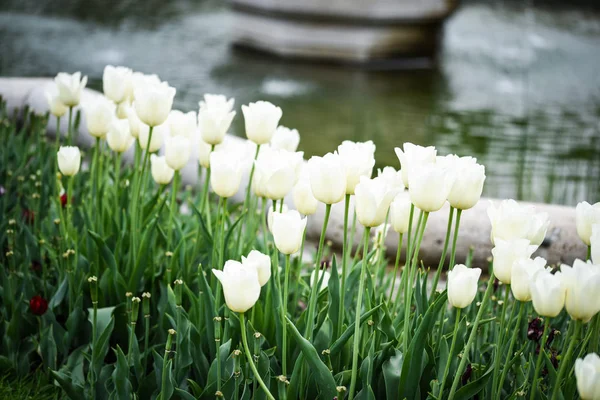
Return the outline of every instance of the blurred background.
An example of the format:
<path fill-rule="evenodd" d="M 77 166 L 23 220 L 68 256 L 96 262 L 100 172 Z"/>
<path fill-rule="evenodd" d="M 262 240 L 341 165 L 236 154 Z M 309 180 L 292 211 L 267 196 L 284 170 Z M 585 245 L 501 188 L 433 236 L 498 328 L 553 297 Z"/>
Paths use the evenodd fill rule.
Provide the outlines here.
<path fill-rule="evenodd" d="M 484 195 L 572 205 L 582 200 L 600 201 L 600 7 L 594 0 L 573 2 L 463 0 L 444 23 L 437 52 L 432 60 L 399 58 L 362 65 L 286 59 L 231 46 L 236 21 L 230 5 L 222 1 L 196 0 L 121 0 L 0 0 L 0 76 L 53 76 L 59 71 L 80 71 L 90 77 L 89 87 L 101 90 L 101 77 L 105 64 L 123 65 L 148 73 L 155 73 L 177 88 L 176 108 L 196 111 L 203 93 L 221 93 L 235 98 L 238 112 L 232 130 L 243 136 L 243 120 L 239 105 L 258 100 L 268 100 L 284 108 L 281 124 L 301 131 L 300 149 L 308 157 L 333 151 L 343 139 L 375 141 L 378 166 L 400 166 L 392 149 L 406 141 L 437 147 L 440 154 L 473 155 L 486 166 L 487 180 Z"/>

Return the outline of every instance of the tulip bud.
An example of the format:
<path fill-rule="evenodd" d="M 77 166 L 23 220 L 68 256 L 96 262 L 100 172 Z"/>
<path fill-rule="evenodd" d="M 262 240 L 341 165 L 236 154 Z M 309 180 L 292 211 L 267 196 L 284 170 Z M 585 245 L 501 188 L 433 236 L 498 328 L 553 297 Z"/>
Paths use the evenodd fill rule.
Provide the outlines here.
<path fill-rule="evenodd" d="M 182 169 L 187 163 L 191 155 L 191 144 L 189 139 L 185 136 L 171 136 L 166 138 L 165 156 L 167 164 L 173 169 L 177 171 Z"/>
<path fill-rule="evenodd" d="M 362 176 L 358 185 L 356 185 L 355 192 L 356 199 L 355 208 L 357 218 L 362 225 L 366 227 L 373 227 L 378 226 L 384 223 L 390 204 L 399 191 L 388 186 L 385 180 L 379 177 L 372 179 Z"/>
<path fill-rule="evenodd" d="M 38 295 L 34 296 L 30 299 L 30 301 L 29 306 L 32 313 L 37 316 L 41 316 L 41 315 L 45 314 L 48 309 L 48 301 L 42 297 Z"/>
<path fill-rule="evenodd" d="M 319 292 L 325 290 L 328 286 L 328 285 L 331 275 L 328 271 L 323 270 L 319 269 L 315 269 L 311 272 L 309 283 L 310 281 L 311 285 L 315 278 L 315 274 L 318 272 L 319 276 L 317 282 L 320 281 L 321 283 L 318 289 Z"/>
<path fill-rule="evenodd" d="M 370 179 L 375 162 L 374 154 L 375 150 L 375 146 L 371 140 L 363 143 L 357 143 L 346 140 L 339 145 L 337 150 L 346 176 L 346 194 L 355 194 L 355 188 L 359 183 L 362 176 Z"/>
<path fill-rule="evenodd" d="M 411 201 L 416 207 L 425 212 L 433 212 L 441 209 L 449 195 L 454 182 L 454 176 L 452 172 L 447 169 L 435 164 L 423 164 L 417 169 L 412 170 L 409 176 L 409 193 Z"/>
<path fill-rule="evenodd" d="M 565 288 L 562 283 L 562 277 L 560 272 L 552 274 L 550 269 L 544 269 L 536 272 L 531 279 L 530 285 L 531 299 L 535 310 L 540 316 L 549 317 L 556 317 L 561 311 L 565 303 Z"/>
<path fill-rule="evenodd" d="M 243 166 L 239 156 L 228 151 L 221 150 L 217 151 L 213 151 L 210 155 L 210 160 L 211 172 L 210 181 L 212 189 L 215 193 L 221 197 L 226 198 L 232 197 L 239 189 L 243 172 Z"/>
<path fill-rule="evenodd" d="M 299 212 L 295 210 L 291 210 L 285 213 L 281 213 L 277 212 L 273 213 L 272 229 L 275 245 L 280 252 L 287 255 L 295 253 L 300 249 L 307 222 L 307 217 L 302 218 Z"/>
<path fill-rule="evenodd" d="M 315 213 L 317 209 L 318 205 L 318 200 L 314 196 L 311 189 L 308 173 L 305 169 L 306 173 L 302 173 L 298 181 L 293 189 L 293 201 L 296 208 L 299 212 L 305 215 L 311 215 Z"/>
<path fill-rule="evenodd" d="M 516 299 L 522 302 L 527 302 L 531 300 L 531 295 L 530 284 L 533 276 L 536 272 L 545 268 L 546 264 L 546 259 L 537 256 L 535 259 L 520 259 L 514 262 L 512 266 L 511 279 L 511 289 L 513 294 Z"/>
<path fill-rule="evenodd" d="M 303 152 L 291 153 L 285 150 L 274 150 L 270 149 L 260 153 L 255 163 L 255 171 L 253 183 L 255 193 L 260 197 L 265 197 L 274 200 L 279 200 L 285 197 L 291 190 L 296 182 L 296 178 L 303 161 Z"/>
<path fill-rule="evenodd" d="M 161 125 L 155 126 L 152 131 L 152 136 L 150 139 L 149 132 L 149 126 L 141 122 L 139 126 L 138 137 L 138 142 L 141 148 L 152 153 L 158 151 L 161 147 L 164 141 L 164 138 L 169 136 L 169 127 L 166 123 Z"/>
<path fill-rule="evenodd" d="M 407 142 L 403 144 L 404 151 L 399 148 L 395 148 L 395 152 L 400 162 L 401 166 L 402 177 L 405 187 L 409 187 L 409 177 L 413 170 L 419 170 L 423 165 L 435 163 L 437 151 L 434 146 L 424 147 Z"/>
<path fill-rule="evenodd" d="M 66 107 L 73 107 L 79 105 L 82 89 L 87 85 L 87 76 L 81 77 L 81 73 L 79 72 L 72 74 L 61 72 L 54 78 L 59 92 L 58 98 Z"/>
<path fill-rule="evenodd" d="M 61 146 L 57 154 L 58 167 L 62 175 L 69 176 L 73 176 L 78 173 L 80 168 L 81 158 L 81 154 L 79 148 L 74 146 Z"/>
<path fill-rule="evenodd" d="M 393 228 L 395 232 L 404 234 L 408 232 L 408 230 L 410 219 L 410 214 L 411 204 L 409 197 L 404 193 L 400 193 L 395 197 L 390 206 L 390 221 Z M 413 217 L 417 214 L 413 211 Z"/>
<path fill-rule="evenodd" d="M 300 141 L 300 136 L 297 130 L 288 128 L 284 126 L 278 126 L 270 142 L 272 148 L 285 150 L 291 152 L 296 152 Z"/>
<path fill-rule="evenodd" d="M 317 200 L 326 204 L 332 204 L 340 202 L 344 198 L 346 191 L 346 174 L 339 156 L 337 153 L 328 153 L 322 157 L 312 156 L 307 164 L 309 172 L 311 188 L 314 196 Z"/>
<path fill-rule="evenodd" d="M 176 93 L 176 89 L 168 85 L 166 81 L 159 84 L 148 84 L 144 86 L 139 86 L 134 89 L 134 95 L 135 99 L 134 106 L 137 115 L 144 124 L 155 127 L 165 123 L 171 110 L 174 97 Z"/>
<path fill-rule="evenodd" d="M 563 277 L 563 285 L 566 291 L 565 306 L 567 311 L 572 319 L 579 320 L 587 322 L 600 311 L 600 281 L 600 265 L 597 265 L 577 259 L 574 263 L 572 267 L 564 264 L 560 267 Z"/>
<path fill-rule="evenodd" d="M 181 110 L 172 110 L 169 114 L 167 121 L 169 125 L 170 131 L 171 136 L 183 136 L 189 139 L 194 135 L 197 129 L 197 122 L 196 113 L 192 111 L 184 114 Z"/>
<path fill-rule="evenodd" d="M 103 139 L 106 135 L 115 116 L 115 105 L 105 97 L 100 97 L 94 101 L 84 105 L 86 124 L 89 133 L 94 137 Z"/>
<path fill-rule="evenodd" d="M 242 256 L 242 265 L 246 267 L 254 268 L 258 275 L 259 282 L 261 287 L 265 285 L 269 280 L 271 276 L 271 260 L 269 256 L 262 253 L 256 250 L 252 250 L 247 257 Z"/>
<path fill-rule="evenodd" d="M 146 74 L 139 72 L 133 72 L 131 79 L 131 84 L 129 96 L 131 101 L 135 101 L 135 91 L 137 88 L 141 88 L 152 85 L 160 85 L 161 81 L 157 74 Z"/>
<path fill-rule="evenodd" d="M 62 117 L 69 109 L 61 102 L 58 94 L 52 94 L 46 91 L 45 95 L 47 100 L 50 113 L 56 117 Z"/>
<path fill-rule="evenodd" d="M 592 205 L 585 201 L 577 204 L 575 211 L 576 213 L 576 224 L 577 232 L 581 239 L 586 245 L 590 246 L 590 238 L 592 234 L 592 225 L 600 223 L 600 201 Z"/>
<path fill-rule="evenodd" d="M 132 75 L 133 73 L 131 69 L 121 66 L 115 67 L 111 65 L 107 65 L 104 70 L 103 75 L 103 91 L 105 96 L 118 104 L 127 100 L 132 90 Z"/>
<path fill-rule="evenodd" d="M 242 106 L 242 111 L 244 115 L 245 123 L 245 128 L 248 139 L 257 144 L 265 144 L 270 141 L 276 130 L 282 115 L 282 109 L 269 102 L 263 101 L 259 101 L 257 102 Z"/>
<path fill-rule="evenodd" d="M 130 135 L 130 129 L 129 122 L 125 120 L 114 119 L 109 129 L 107 136 L 107 142 L 110 148 L 114 151 L 118 153 L 122 153 L 126 151 L 130 148 L 133 143 L 135 139 Z"/>
<path fill-rule="evenodd" d="M 222 95 L 216 95 L 206 94 L 203 101 L 199 101 L 198 123 L 201 135 L 203 141 L 211 145 L 216 145 L 222 143 L 236 113 L 232 110 L 234 103 L 234 99 L 228 99 Z"/>
<path fill-rule="evenodd" d="M 448 197 L 448 201 L 452 207 L 463 210 L 472 208 L 480 199 L 485 179 L 485 167 L 477 163 L 475 158 L 471 157 L 459 157 L 455 155 L 449 155 L 444 157 L 437 157 L 436 163 L 447 166 L 453 173 L 455 179 Z"/>
<path fill-rule="evenodd" d="M 377 176 L 385 180 L 390 187 L 395 188 L 401 191 L 405 189 L 405 186 L 402 177 L 402 171 L 396 171 L 393 167 L 387 166 L 382 169 L 378 169 L 378 173 Z"/>
<path fill-rule="evenodd" d="M 171 182 L 174 175 L 174 170 L 168 166 L 164 156 L 157 156 L 153 153 L 150 158 L 151 164 L 151 171 L 153 178 L 157 184 L 165 185 Z"/>
<path fill-rule="evenodd" d="M 592 234 L 590 238 L 591 246 L 591 259 L 594 264 L 600 264 L 600 223 L 592 225 Z"/>
<path fill-rule="evenodd" d="M 281 213 L 285 214 L 289 211 L 289 207 L 285 204 L 284 203 L 282 207 L 277 206 L 277 211 L 274 211 L 272 207 L 269 207 L 267 213 L 267 225 L 268 229 L 272 234 L 273 220 L 273 215 L 278 212 Z"/>
<path fill-rule="evenodd" d="M 575 363 L 574 370 L 577 383 L 577 387 L 579 395 L 582 400 L 595 400 L 600 399 L 600 357 L 595 353 L 588 353 L 584 359 L 577 359 Z"/>
<path fill-rule="evenodd" d="M 511 278 L 513 263 L 519 260 L 525 259 L 525 260 L 529 259 L 531 255 L 537 248 L 537 246 L 530 245 L 529 241 L 525 239 L 516 239 L 508 241 L 496 239 L 495 246 L 492 250 L 493 260 L 493 270 L 496 277 L 502 282 L 506 284 L 511 284 Z"/>
<path fill-rule="evenodd" d="M 139 134 L 140 128 L 143 124 L 138 117 L 133 107 L 130 107 L 126 109 L 127 119 L 128 120 L 130 129 L 130 133 L 134 138 L 138 138 Z"/>
<path fill-rule="evenodd" d="M 491 235 L 492 244 L 496 239 L 509 240 L 522 238 L 530 241 L 532 245 L 540 246 L 545 236 L 549 223 L 548 214 L 543 212 L 538 213 L 534 206 L 521 205 L 512 199 L 508 200 L 503 200 L 497 208 L 492 201 L 487 211 L 492 226 Z"/>
<path fill-rule="evenodd" d="M 215 269 L 211 270 L 222 284 L 226 304 L 231 311 L 242 313 L 253 307 L 260 295 L 261 287 L 256 269 L 244 267 L 240 262 L 230 260 L 226 262 L 222 271 Z"/>
<path fill-rule="evenodd" d="M 481 274 L 481 268 L 468 268 L 464 265 L 458 263 L 453 269 L 448 272 L 448 300 L 451 305 L 456 308 L 464 308 L 470 305 L 476 296 L 478 284 L 478 280 Z"/>

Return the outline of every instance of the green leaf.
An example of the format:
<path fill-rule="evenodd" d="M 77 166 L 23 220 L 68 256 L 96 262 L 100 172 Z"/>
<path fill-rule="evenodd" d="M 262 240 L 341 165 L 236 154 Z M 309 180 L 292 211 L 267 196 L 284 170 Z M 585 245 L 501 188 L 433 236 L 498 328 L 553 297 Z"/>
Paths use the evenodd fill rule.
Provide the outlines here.
<path fill-rule="evenodd" d="M 50 373 L 60 386 L 65 392 L 70 399 L 76 400 L 80 400 L 85 398 L 84 389 L 81 385 L 73 384 L 69 376 L 64 373 L 52 370 L 50 370 Z"/>
<path fill-rule="evenodd" d="M 467 384 L 459 389 L 455 394 L 455 398 L 460 399 L 470 399 L 477 395 L 480 391 L 484 389 L 494 369 L 492 364 L 483 375 L 476 380 Z"/>
<path fill-rule="evenodd" d="M 97 332 L 104 332 L 111 320 L 113 311 L 116 307 L 106 307 L 97 309 L 97 317 L 96 326 Z M 88 308 L 88 320 L 93 327 L 93 308 Z"/>
<path fill-rule="evenodd" d="M 117 358 L 116 367 L 112 374 L 112 377 L 115 387 L 116 398 L 120 400 L 128 400 L 131 398 L 132 386 L 129 380 L 129 369 L 127 359 L 125 355 L 118 344 L 115 353 Z"/>
<path fill-rule="evenodd" d="M 88 230 L 89 235 L 92 237 L 95 243 L 102 258 L 106 264 L 113 273 L 116 273 L 117 269 L 117 264 L 114 256 L 100 235 L 90 230 Z M 98 270 L 101 270 L 100 266 L 98 266 Z"/>
<path fill-rule="evenodd" d="M 53 309 L 61 304 L 67 292 L 68 288 L 68 282 L 67 277 L 65 277 L 58 288 L 56 292 L 51 299 L 48 305 L 49 309 Z"/>
<path fill-rule="evenodd" d="M 175 394 L 180 398 L 183 400 L 196 400 L 196 397 L 189 393 L 181 389 L 177 388 L 175 390 Z"/>
<path fill-rule="evenodd" d="M 383 363 L 382 369 L 383 373 L 386 391 L 386 399 L 397 399 L 400 393 L 399 390 L 400 379 L 402 367 L 403 357 L 403 353 L 398 349 L 396 349 L 395 354 Z"/>
<path fill-rule="evenodd" d="M 337 332 L 337 328 L 339 320 L 340 285 L 340 280 L 338 275 L 338 271 L 336 258 L 334 254 L 332 261 L 331 276 L 328 283 L 328 287 L 329 305 L 328 314 L 331 321 L 334 327 L 335 336 L 336 335 L 342 332 Z"/>
<path fill-rule="evenodd" d="M 192 209 L 198 218 L 199 220 L 199 227 L 200 231 L 206 242 L 208 247 L 212 247 L 213 243 L 213 239 L 207 228 L 205 221 L 202 214 L 193 203 L 192 205 Z"/>
<path fill-rule="evenodd" d="M 330 353 L 332 356 L 336 354 L 343 349 L 345 344 L 354 333 L 354 327 L 355 323 L 352 323 L 344 332 L 333 344 L 330 349 Z M 381 304 L 368 311 L 363 314 L 360 319 L 360 323 L 361 325 L 374 313 L 381 307 Z"/>

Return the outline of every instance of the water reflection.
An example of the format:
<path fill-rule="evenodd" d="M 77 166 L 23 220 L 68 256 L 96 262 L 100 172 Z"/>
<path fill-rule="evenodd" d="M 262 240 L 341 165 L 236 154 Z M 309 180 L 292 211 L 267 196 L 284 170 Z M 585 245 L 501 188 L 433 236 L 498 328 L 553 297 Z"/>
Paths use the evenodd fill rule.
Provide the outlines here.
<path fill-rule="evenodd" d="M 308 156 L 332 150 L 344 139 L 376 141 L 378 165 L 399 165 L 392 148 L 406 141 L 436 145 L 442 153 L 474 154 L 487 168 L 486 195 L 570 204 L 582 199 L 597 201 L 600 196 L 600 77 L 596 72 L 600 61 L 600 15 L 593 11 L 524 6 L 521 2 L 465 3 L 447 24 L 443 49 L 436 69 L 362 70 L 358 68 L 290 62 L 258 54 L 232 50 L 228 38 L 231 21 L 227 8 L 215 1 L 143 2 L 125 1 L 108 10 L 104 2 L 68 1 L 59 2 L 0 0 L 0 55 L 0 75 L 51 76 L 58 71 L 82 71 L 90 76 L 90 86 L 98 88 L 104 64 L 123 64 L 142 71 L 155 72 L 178 88 L 176 107 L 193 110 L 205 92 L 220 92 L 236 98 L 236 105 L 259 99 L 271 100 L 284 108 L 283 124 L 300 129 L 302 136 L 301 148 Z M 242 118 L 237 118 L 232 130 L 243 134 Z"/>

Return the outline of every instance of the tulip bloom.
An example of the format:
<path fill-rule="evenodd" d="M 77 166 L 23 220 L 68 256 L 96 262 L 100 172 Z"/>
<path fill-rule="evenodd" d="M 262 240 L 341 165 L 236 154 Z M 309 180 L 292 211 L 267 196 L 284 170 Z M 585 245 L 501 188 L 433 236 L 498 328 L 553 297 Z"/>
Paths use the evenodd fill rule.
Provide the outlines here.
<path fill-rule="evenodd" d="M 565 303 L 565 288 L 562 283 L 562 274 L 559 272 L 552 274 L 550 269 L 543 269 L 536 272 L 531 279 L 530 285 L 531 299 L 535 310 L 540 316 L 549 317 L 556 317 L 561 311 Z"/>
<path fill-rule="evenodd" d="M 594 264 L 600 264 L 600 223 L 592 225 L 592 234 L 590 238 L 591 254 L 591 259 Z"/>
<path fill-rule="evenodd" d="M 268 207 L 267 218 L 267 225 L 268 229 L 272 234 L 273 220 L 273 215 L 278 212 L 281 213 L 285 214 L 289 211 L 289 207 L 285 204 L 280 208 L 278 207 L 277 211 L 274 211 L 272 207 Z"/>
<path fill-rule="evenodd" d="M 130 133 L 134 138 L 138 138 L 140 130 L 140 127 L 144 125 L 140 120 L 137 115 L 134 108 L 130 107 L 126 109 L 127 119 L 128 120 L 130 129 Z"/>
<path fill-rule="evenodd" d="M 131 136 L 130 131 L 130 126 L 128 121 L 124 120 L 114 119 L 110 127 L 106 138 L 109 146 L 112 150 L 118 153 L 122 153 L 126 151 L 130 148 L 133 143 L 135 139 Z"/>
<path fill-rule="evenodd" d="M 79 105 L 82 89 L 87 85 L 87 76 L 81 77 L 81 73 L 79 72 L 72 74 L 61 72 L 54 78 L 59 92 L 58 98 L 66 107 L 73 107 Z"/>
<path fill-rule="evenodd" d="M 410 215 L 411 203 L 409 197 L 404 193 L 399 193 L 394 199 L 390 205 L 390 219 L 391 225 L 395 232 L 403 234 L 408 232 L 408 230 L 410 219 Z"/>
<path fill-rule="evenodd" d="M 487 213 L 492 225 L 491 236 L 492 244 L 496 239 L 509 240 L 523 238 L 529 240 L 531 244 L 539 246 L 544 240 L 549 224 L 548 214 L 543 212 L 537 213 L 534 206 L 521 205 L 511 199 L 509 200 L 503 200 L 498 207 L 491 201 Z"/>
<path fill-rule="evenodd" d="M 43 315 L 48 309 L 48 301 L 37 294 L 36 296 L 34 296 L 30 299 L 29 306 L 31 311 L 34 315 L 39 316 Z"/>
<path fill-rule="evenodd" d="M 597 295 L 600 293 L 600 265 L 597 265 L 577 259 L 574 263 L 572 267 L 562 264 L 561 271 L 563 275 L 563 284 L 566 290 L 566 298 L 565 302 L 566 310 L 573 319 L 587 322 L 600 311 L 600 296 Z"/>
<path fill-rule="evenodd" d="M 256 102 L 241 106 L 244 117 L 246 134 L 249 140 L 259 145 L 269 143 L 275 132 L 282 116 L 282 109 L 269 102 L 263 101 Z"/>
<path fill-rule="evenodd" d="M 139 86 L 134 89 L 134 94 L 135 98 L 134 107 L 137 115 L 144 124 L 154 127 L 164 124 L 168 117 L 172 107 L 174 97 L 176 93 L 176 89 L 168 85 L 166 81 L 159 84 L 148 84 L 144 86 Z"/>
<path fill-rule="evenodd" d="M 255 172 L 253 182 L 255 193 L 260 197 L 265 197 L 274 200 L 279 200 L 283 198 L 290 192 L 294 185 L 303 161 L 303 152 L 291 153 L 285 150 L 270 150 L 260 153 L 255 163 Z"/>
<path fill-rule="evenodd" d="M 296 152 L 300 141 L 300 137 L 299 132 L 295 129 L 291 129 L 284 126 L 279 126 L 271 139 L 270 144 L 273 149 L 280 149 L 285 150 L 291 152 Z"/>
<path fill-rule="evenodd" d="M 243 172 L 243 166 L 241 162 L 240 157 L 227 151 L 222 150 L 218 151 L 213 151 L 210 155 L 210 164 L 211 170 L 210 183 L 214 192 L 221 197 L 226 198 L 232 197 L 239 189 Z"/>
<path fill-rule="evenodd" d="M 154 85 L 160 85 L 161 81 L 157 74 L 146 74 L 139 72 L 133 72 L 131 79 L 131 91 L 129 95 L 131 101 L 135 100 L 135 90 L 139 88 L 143 88 L 147 86 Z"/>
<path fill-rule="evenodd" d="M 453 172 L 455 179 L 448 197 L 448 201 L 452 207 L 463 210 L 469 209 L 476 205 L 481 196 L 485 179 L 485 167 L 477 163 L 475 158 L 471 157 L 459 157 L 455 155 L 450 155 L 443 157 L 438 157 L 436 163 L 448 166 Z"/>
<path fill-rule="evenodd" d="M 256 269 L 245 267 L 238 261 L 230 260 L 225 263 L 223 270 L 211 269 L 222 285 L 226 304 L 231 311 L 242 313 L 253 307 L 260 295 L 261 287 Z"/>
<path fill-rule="evenodd" d="M 356 202 L 355 207 L 357 218 L 362 225 L 366 227 L 375 227 L 384 223 L 391 202 L 398 193 L 398 190 L 388 186 L 385 180 L 379 177 L 372 179 L 363 176 L 355 189 Z"/>
<path fill-rule="evenodd" d="M 275 244 L 278 250 L 282 253 L 288 255 L 295 253 L 300 249 L 307 222 L 307 217 L 302 218 L 299 212 L 295 210 L 291 210 L 285 213 L 273 212 L 272 231 Z"/>
<path fill-rule="evenodd" d="M 311 215 L 315 213 L 317 209 L 318 205 L 318 200 L 314 196 L 312 192 L 309 177 L 307 171 L 302 173 L 301 173 L 300 177 L 293 189 L 293 201 L 296 208 L 299 212 L 305 215 Z"/>
<path fill-rule="evenodd" d="M 231 125 L 232 121 L 236 114 L 232 109 L 234 104 L 234 99 L 228 99 L 224 96 L 220 95 L 214 95 L 206 94 L 203 101 L 199 101 L 198 124 L 200 129 L 200 133 L 203 141 L 211 145 L 215 145 L 219 144 L 223 141 L 226 134 Z"/>
<path fill-rule="evenodd" d="M 414 169 L 410 174 L 408 187 L 411 201 L 416 207 L 425 212 L 434 212 L 440 210 L 448 198 L 454 182 L 454 176 L 451 171 L 436 164 L 423 164 L 418 169 Z"/>
<path fill-rule="evenodd" d="M 246 267 L 254 268 L 258 275 L 259 282 L 261 287 L 265 285 L 269 280 L 271 276 L 271 258 L 267 255 L 260 252 L 256 250 L 252 250 L 247 257 L 242 256 L 242 265 Z"/>
<path fill-rule="evenodd" d="M 476 296 L 479 278 L 481 274 L 481 268 L 468 268 L 464 265 L 458 263 L 453 269 L 448 272 L 448 301 L 453 307 L 462 309 L 470 305 Z"/>
<path fill-rule="evenodd" d="M 546 259 L 537 256 L 535 259 L 521 259 L 514 262 L 512 266 L 511 279 L 511 289 L 513 294 L 516 299 L 522 302 L 527 302 L 531 300 L 531 295 L 530 284 L 533 276 L 536 272 L 545 268 L 546 264 Z"/>
<path fill-rule="evenodd" d="M 123 67 L 121 66 L 115 67 L 111 65 L 107 65 L 104 70 L 103 75 L 103 91 L 105 96 L 116 103 L 119 104 L 127 100 L 132 90 L 132 77 L 133 71 L 129 68 Z"/>
<path fill-rule="evenodd" d="M 80 168 L 81 160 L 81 154 L 79 148 L 74 146 L 61 146 L 57 154 L 58 166 L 60 171 L 62 175 L 69 176 L 73 176 L 77 174 Z"/>
<path fill-rule="evenodd" d="M 506 284 L 511 284 L 511 277 L 513 265 L 516 261 L 529 258 L 538 247 L 531 245 L 529 241 L 525 239 L 517 239 L 509 241 L 498 239 L 496 239 L 495 246 L 492 250 L 493 260 L 493 268 L 495 276 L 502 282 Z"/>
<path fill-rule="evenodd" d="M 392 187 L 401 190 L 401 191 L 405 189 L 405 186 L 402 177 L 402 171 L 397 171 L 392 167 L 388 166 L 378 170 L 377 176 L 380 177 L 386 181 L 390 187 Z"/>
<path fill-rule="evenodd" d="M 169 115 L 167 121 L 169 125 L 170 131 L 171 136 L 181 136 L 185 137 L 189 139 L 196 133 L 197 129 L 197 122 L 196 113 L 192 111 L 187 113 L 184 113 L 178 110 L 172 110 Z"/>
<path fill-rule="evenodd" d="M 191 155 L 191 144 L 189 139 L 185 136 L 171 136 L 166 139 L 165 156 L 167 164 L 173 169 L 177 171 L 182 169 L 187 163 Z"/>
<path fill-rule="evenodd" d="M 347 140 L 342 142 L 338 147 L 337 152 L 339 156 L 346 175 L 346 193 L 351 195 L 355 193 L 355 189 L 363 176 L 370 179 L 375 162 L 374 154 L 375 150 L 375 146 L 371 140 L 363 143 L 357 143 Z"/>
<path fill-rule="evenodd" d="M 436 157 L 437 151 L 434 146 L 424 147 L 407 142 L 403 146 L 404 150 L 395 147 L 395 152 L 400 162 L 401 166 L 402 178 L 405 186 L 409 188 L 409 177 L 413 170 L 418 170 L 422 166 L 428 164 L 432 164 L 436 162 Z"/>
<path fill-rule="evenodd" d="M 328 286 L 329 281 L 331 277 L 331 274 L 327 271 L 319 269 L 314 269 L 311 274 L 310 277 L 309 282 L 312 282 L 311 283 L 315 281 L 315 274 L 318 272 L 319 275 L 316 282 L 321 281 L 319 288 L 318 287 L 319 292 L 325 290 Z"/>
<path fill-rule="evenodd" d="M 577 232 L 583 242 L 589 246 L 591 242 L 592 229 L 592 225 L 600 223 L 600 201 L 592 205 L 585 201 L 577 204 L 576 209 L 576 224 Z"/>
<path fill-rule="evenodd" d="M 326 204 L 332 204 L 340 202 L 344 198 L 346 191 L 346 174 L 341 159 L 337 153 L 328 153 L 322 157 L 312 156 L 308 162 L 308 167 L 311 187 L 314 197 L 318 200 Z"/>
<path fill-rule="evenodd" d="M 93 137 L 103 139 L 109 131 L 111 123 L 115 117 L 115 105 L 111 101 L 104 97 L 100 97 L 94 101 L 84 105 L 86 125 L 89 132 Z"/>
<path fill-rule="evenodd" d="M 151 153 L 153 153 L 157 151 L 161 148 L 165 138 L 169 136 L 169 127 L 166 123 L 161 125 L 155 126 L 152 131 L 152 136 L 150 139 L 149 132 L 149 126 L 141 122 L 139 126 L 138 137 L 138 142 L 141 148 Z"/>
<path fill-rule="evenodd" d="M 68 111 L 68 107 L 60 101 L 59 95 L 46 92 L 45 95 L 47 100 L 50 113 L 56 117 L 61 117 Z"/>
<path fill-rule="evenodd" d="M 157 156 L 153 153 L 150 158 L 151 166 L 151 173 L 153 178 L 157 184 L 164 185 L 170 183 L 173 178 L 174 174 L 174 170 L 168 166 L 164 156 Z"/>
<path fill-rule="evenodd" d="M 588 353 L 584 359 L 577 359 L 575 363 L 574 369 L 577 385 L 578 393 L 582 400 L 595 400 L 600 399 L 600 357 L 594 353 Z"/>

